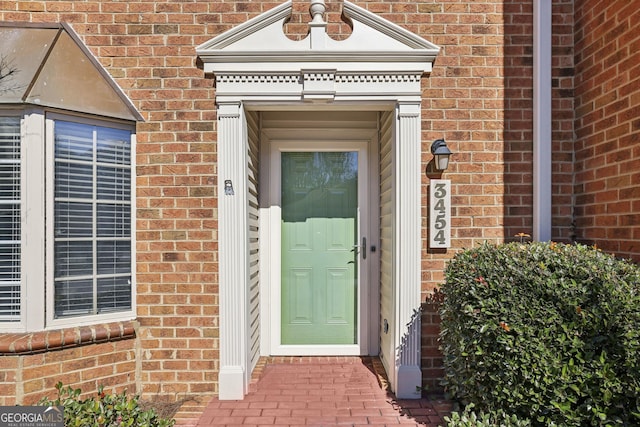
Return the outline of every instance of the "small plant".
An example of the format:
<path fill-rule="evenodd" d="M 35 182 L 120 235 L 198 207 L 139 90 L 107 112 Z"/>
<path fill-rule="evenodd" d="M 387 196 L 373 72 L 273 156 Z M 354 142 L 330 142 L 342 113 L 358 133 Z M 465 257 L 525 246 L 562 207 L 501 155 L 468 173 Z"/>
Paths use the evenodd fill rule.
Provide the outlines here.
<path fill-rule="evenodd" d="M 84 399 L 80 398 L 82 391 L 78 389 L 73 389 L 69 386 L 64 387 L 59 381 L 56 385 L 58 393 L 57 399 L 53 400 L 45 398 L 40 401 L 40 405 L 55 406 L 64 406 L 65 427 L 84 427 L 88 426 L 103 427 L 171 427 L 175 424 L 175 420 L 165 419 L 158 416 L 154 409 L 143 410 L 139 405 L 138 396 L 128 397 L 125 392 L 118 394 L 105 394 L 102 386 L 99 387 L 97 395 Z"/>
<path fill-rule="evenodd" d="M 559 425 L 568 427 L 640 425 L 640 268 L 636 264 L 615 258 L 592 247 L 554 243 L 528 243 L 523 241 L 500 245 L 488 244 L 457 254 L 446 269 L 446 281 L 442 288 L 444 299 L 441 310 L 441 347 L 444 355 L 445 387 L 450 394 L 464 405 L 475 403 L 475 410 L 489 414 L 499 410 L 530 420 L 533 426 Z"/>
<path fill-rule="evenodd" d="M 482 412 L 476 412 L 473 404 L 469 404 L 462 413 L 454 412 L 449 416 L 445 417 L 446 427 L 531 427 L 530 421 L 520 419 L 515 415 L 509 415 L 504 412 L 499 410 L 488 413 Z"/>

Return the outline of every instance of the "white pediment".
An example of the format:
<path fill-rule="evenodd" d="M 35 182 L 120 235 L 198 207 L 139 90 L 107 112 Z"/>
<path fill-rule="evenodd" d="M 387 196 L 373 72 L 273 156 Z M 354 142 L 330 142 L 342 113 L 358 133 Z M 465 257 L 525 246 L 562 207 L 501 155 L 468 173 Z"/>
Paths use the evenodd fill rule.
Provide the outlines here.
<path fill-rule="evenodd" d="M 356 63 L 378 64 L 389 63 L 405 64 L 396 68 L 420 69 L 424 72 L 430 72 L 432 63 L 439 51 L 439 47 L 397 25 L 345 0 L 343 10 L 344 16 L 352 22 L 353 32 L 347 39 L 339 41 L 330 38 L 326 32 L 326 25 L 320 13 L 315 13 L 310 25 L 309 35 L 303 40 L 295 41 L 290 39 L 284 34 L 283 27 L 292 10 L 292 2 L 288 1 L 220 35 L 197 47 L 197 54 L 205 65 L 205 72 L 232 72 L 232 64 L 241 69 L 252 69 L 249 65 L 259 63 L 264 71 L 282 69 L 284 64 L 309 63 L 335 63 L 337 68 L 354 69 Z M 391 69 L 390 65 L 384 65 L 381 69 Z M 324 3 L 316 0 L 310 3 Z"/>

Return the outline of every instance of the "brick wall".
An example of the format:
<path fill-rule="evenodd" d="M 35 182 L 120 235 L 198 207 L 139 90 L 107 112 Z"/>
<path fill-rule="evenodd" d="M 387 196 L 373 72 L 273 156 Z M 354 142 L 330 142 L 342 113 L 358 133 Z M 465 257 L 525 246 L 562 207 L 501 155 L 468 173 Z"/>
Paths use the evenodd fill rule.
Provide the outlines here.
<path fill-rule="evenodd" d="M 576 3 L 575 51 L 576 71 L 575 123 L 576 141 L 576 179 L 574 188 L 576 200 L 576 236 L 578 240 L 597 245 L 601 249 L 640 261 L 640 98 L 640 33 L 636 27 L 640 14 L 640 1 L 585 0 Z"/>
<path fill-rule="evenodd" d="M 430 147 L 434 139 L 445 138 L 453 153 L 449 168 L 441 177 L 452 180 L 452 248 L 471 247 L 481 241 L 503 239 L 510 214 L 503 209 L 504 193 L 511 187 L 505 186 L 505 162 L 506 152 L 503 131 L 505 111 L 503 100 L 505 85 L 505 12 L 501 2 L 433 1 L 415 4 L 416 11 L 394 21 L 422 35 L 442 48 L 430 76 L 423 79 L 423 171 L 431 160 Z M 442 280 L 442 270 L 447 254 L 430 253 L 427 249 L 427 211 L 428 178 L 424 176 L 423 195 L 424 262 L 425 284 L 428 289 Z M 514 127 L 520 128 L 521 124 L 513 123 Z M 510 191 L 520 191 L 512 187 Z"/>
<path fill-rule="evenodd" d="M 573 224 L 573 188 L 574 164 L 573 160 L 574 138 L 574 64 L 573 29 L 574 25 L 573 8 L 574 0 L 553 0 L 552 9 L 552 137 L 552 240 L 570 242 L 575 238 L 575 232 Z"/>

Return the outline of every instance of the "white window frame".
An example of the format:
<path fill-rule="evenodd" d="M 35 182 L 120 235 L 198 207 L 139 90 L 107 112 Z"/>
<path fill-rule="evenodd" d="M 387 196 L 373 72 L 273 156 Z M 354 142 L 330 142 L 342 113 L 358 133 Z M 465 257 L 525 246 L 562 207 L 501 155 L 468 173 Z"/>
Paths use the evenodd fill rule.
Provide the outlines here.
<path fill-rule="evenodd" d="M 132 126 L 114 122 L 108 122 L 95 119 L 70 116 L 56 113 L 47 113 L 46 118 L 46 138 L 47 142 L 46 159 L 46 186 L 48 190 L 46 196 L 46 226 L 47 232 L 46 255 L 46 323 L 47 329 L 86 325 L 104 322 L 134 319 L 136 310 L 135 287 L 135 172 L 135 131 Z M 55 158 L 55 121 L 65 121 L 88 125 L 114 128 L 132 131 L 131 142 L 131 210 L 130 214 L 131 224 L 131 310 L 107 313 L 103 314 L 72 316 L 56 319 L 54 305 L 55 284 L 54 277 L 55 268 L 54 237 L 54 188 Z"/>
<path fill-rule="evenodd" d="M 136 192 L 136 156 L 136 136 L 134 123 L 51 112 L 40 109 L 0 109 L 0 116 L 21 116 L 21 238 L 22 242 L 21 255 L 21 287 L 20 322 L 0 322 L 0 332 L 29 332 L 90 325 L 98 323 L 132 320 L 136 317 L 136 254 L 135 250 L 136 222 L 135 218 Z M 54 124 L 56 120 L 127 130 L 131 131 L 131 310 L 92 315 L 67 317 L 59 319 L 54 319 L 54 172 L 55 143 Z"/>

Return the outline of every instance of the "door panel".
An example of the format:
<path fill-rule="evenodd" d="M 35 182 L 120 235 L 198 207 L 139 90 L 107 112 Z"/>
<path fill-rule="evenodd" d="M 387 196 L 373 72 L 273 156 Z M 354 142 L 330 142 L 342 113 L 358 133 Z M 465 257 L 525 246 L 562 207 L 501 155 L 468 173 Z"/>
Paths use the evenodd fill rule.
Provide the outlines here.
<path fill-rule="evenodd" d="M 358 285 L 357 251 L 353 250 L 358 238 L 358 151 L 307 152 L 281 152 L 281 345 L 296 345 L 331 344 L 335 345 L 354 344 L 358 342 L 357 308 Z"/>

